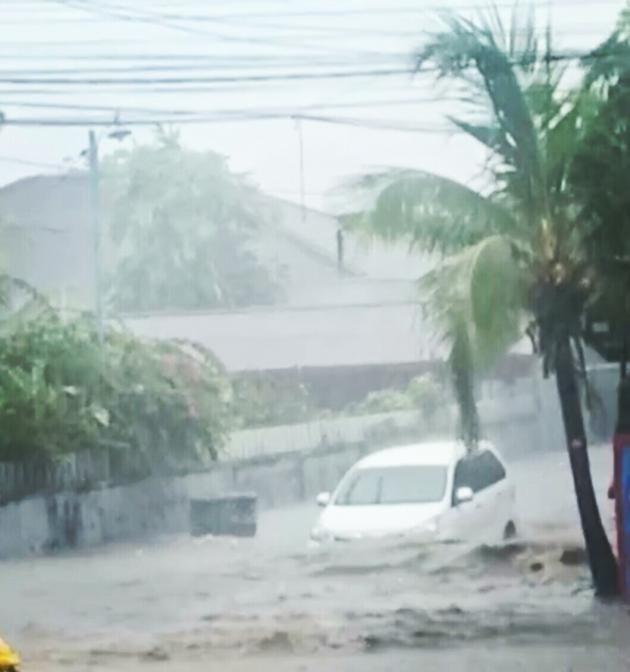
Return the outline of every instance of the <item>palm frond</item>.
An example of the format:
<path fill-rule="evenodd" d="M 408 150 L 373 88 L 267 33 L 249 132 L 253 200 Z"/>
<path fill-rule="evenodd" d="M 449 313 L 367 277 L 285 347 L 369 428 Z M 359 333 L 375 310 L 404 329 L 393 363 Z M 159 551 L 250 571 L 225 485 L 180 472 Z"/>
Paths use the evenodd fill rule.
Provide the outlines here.
<path fill-rule="evenodd" d="M 523 331 L 521 321 L 522 313 L 525 308 L 525 285 L 524 272 L 519 265 L 511 239 L 501 236 L 491 236 L 460 253 L 445 259 L 443 263 L 423 277 L 420 282 L 420 289 L 427 306 L 429 314 L 433 316 L 446 339 L 452 341 L 453 326 L 460 318 L 466 323 L 477 369 L 490 365 L 521 337 Z"/>
<path fill-rule="evenodd" d="M 595 49 L 583 58 L 583 64 L 587 70 L 584 83 L 587 88 L 598 84 L 605 84 L 614 83 L 619 76 L 630 72 L 630 7 L 622 12 L 615 31 Z"/>
<path fill-rule="evenodd" d="M 517 70 L 530 75 L 540 63 L 533 22 L 527 22 L 524 32 L 517 30 L 515 22 L 507 32 L 500 18 L 497 14 L 475 23 L 465 19 L 449 16 L 446 20 L 446 30 L 434 35 L 417 56 L 418 69 L 429 63 L 438 70 L 438 77 L 454 77 L 471 88 L 471 70 L 477 73 L 479 84 L 472 91 L 477 94 L 480 86 L 485 93 L 486 111 L 491 116 L 490 133 L 473 132 L 474 126 L 465 127 L 466 122 L 458 121 L 458 126 L 491 148 L 509 169 L 504 175 L 513 175 L 510 190 L 525 214 L 525 222 L 534 227 L 546 209 L 545 175 L 542 166 L 537 129 L 529 107 L 524 88 L 517 75 Z"/>
<path fill-rule="evenodd" d="M 544 158 L 550 206 L 550 221 L 553 225 L 556 258 L 569 259 L 576 263 L 583 254 L 586 238 L 590 229 L 592 220 L 584 210 L 585 202 L 580 203 L 576 197 L 576 177 L 579 171 L 579 164 L 588 144 L 588 136 L 594 128 L 593 123 L 599 112 L 600 104 L 595 94 L 589 89 L 583 88 L 566 97 L 563 107 L 544 132 Z M 581 208 L 580 226 L 576 226 L 576 219 L 579 208 Z M 592 155 L 588 161 L 592 168 Z"/>
<path fill-rule="evenodd" d="M 501 154 L 503 157 L 514 156 L 514 146 L 506 142 L 506 138 L 497 124 L 476 124 L 453 117 L 449 117 L 450 121 L 456 126 L 492 151 Z"/>
<path fill-rule="evenodd" d="M 456 255 L 449 257 L 439 266 L 421 279 L 420 288 L 428 313 L 434 320 L 444 341 L 449 345 L 449 363 L 460 416 L 460 434 L 470 447 L 479 437 L 479 420 L 474 399 L 474 376 L 490 366 L 523 335 L 522 317 L 526 295 L 523 274 L 511 240 L 503 236 L 491 236 Z"/>
<path fill-rule="evenodd" d="M 389 241 L 403 241 L 414 247 L 425 251 L 449 254 L 475 244 L 489 235 L 505 233 L 515 228 L 515 222 L 508 210 L 485 196 L 454 180 L 421 171 L 400 169 L 365 176 L 352 183 L 351 191 L 363 199 L 361 209 L 342 217 L 342 223 L 347 228 Z"/>

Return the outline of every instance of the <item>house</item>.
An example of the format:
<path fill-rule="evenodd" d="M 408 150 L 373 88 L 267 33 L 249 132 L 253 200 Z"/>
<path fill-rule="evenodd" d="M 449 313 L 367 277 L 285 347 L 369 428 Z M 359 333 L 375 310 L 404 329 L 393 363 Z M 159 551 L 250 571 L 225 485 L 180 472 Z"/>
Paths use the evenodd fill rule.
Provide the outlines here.
<path fill-rule="evenodd" d="M 94 305 L 94 285 L 95 275 L 93 235 L 90 225 L 90 197 L 85 173 L 72 172 L 61 176 L 37 176 L 21 179 L 0 189 L 0 248 L 2 252 L 0 264 L 8 274 L 26 281 L 52 299 L 55 303 L 85 309 Z"/>
<path fill-rule="evenodd" d="M 284 305 L 315 305 L 412 299 L 415 293 L 414 282 L 426 268 L 402 249 L 385 249 L 381 246 L 369 246 L 363 241 L 352 239 L 344 241 L 344 260 L 338 261 L 338 221 L 328 214 L 301 208 L 295 203 L 261 195 L 260 205 L 262 225 L 249 245 L 263 264 L 282 273 L 283 294 L 279 301 Z M 0 188 L 0 242 L 7 255 L 2 261 L 8 273 L 27 281 L 54 300 L 78 308 L 90 308 L 94 302 L 94 230 L 92 222 L 88 174 L 83 171 L 74 171 L 66 174 L 28 177 Z M 103 258 L 106 269 L 111 267 L 112 249 L 105 231 L 102 236 Z"/>

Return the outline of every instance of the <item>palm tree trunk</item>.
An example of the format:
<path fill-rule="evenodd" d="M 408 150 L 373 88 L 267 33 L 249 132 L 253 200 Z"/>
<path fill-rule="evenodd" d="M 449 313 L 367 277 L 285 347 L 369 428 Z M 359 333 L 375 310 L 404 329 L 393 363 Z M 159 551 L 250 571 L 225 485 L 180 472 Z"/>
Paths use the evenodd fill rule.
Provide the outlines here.
<path fill-rule="evenodd" d="M 587 554 L 596 593 L 602 597 L 612 597 L 619 593 L 617 563 L 601 519 L 592 481 L 580 397 L 576 378 L 574 358 L 568 335 L 558 343 L 556 355 L 556 376 L 570 462 L 580 519 L 585 541 Z"/>

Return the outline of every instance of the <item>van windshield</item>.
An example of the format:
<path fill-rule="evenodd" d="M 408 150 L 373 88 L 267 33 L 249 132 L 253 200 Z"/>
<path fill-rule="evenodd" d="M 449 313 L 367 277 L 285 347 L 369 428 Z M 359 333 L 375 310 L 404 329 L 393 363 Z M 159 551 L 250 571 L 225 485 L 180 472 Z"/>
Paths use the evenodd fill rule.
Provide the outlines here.
<path fill-rule="evenodd" d="M 445 466 L 425 465 L 427 466 L 399 466 L 357 469 L 342 486 L 335 498 L 335 506 L 367 505 L 382 505 L 437 502 L 443 499 L 446 490 L 447 470 Z"/>

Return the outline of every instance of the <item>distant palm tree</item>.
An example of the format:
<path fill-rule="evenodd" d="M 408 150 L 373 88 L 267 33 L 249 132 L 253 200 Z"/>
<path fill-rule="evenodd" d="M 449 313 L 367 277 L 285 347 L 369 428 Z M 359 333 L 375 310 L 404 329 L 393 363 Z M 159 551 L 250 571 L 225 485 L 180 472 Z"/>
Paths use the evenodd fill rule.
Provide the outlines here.
<path fill-rule="evenodd" d="M 416 59 L 420 70 L 429 64 L 438 77 L 456 83 L 474 117 L 451 120 L 457 128 L 482 144 L 489 152 L 488 171 L 492 188 L 481 192 L 443 177 L 417 170 L 393 170 L 363 177 L 353 186 L 373 199 L 370 206 L 348 216 L 347 224 L 385 239 L 409 241 L 416 249 L 441 254 L 442 262 L 421 281 L 430 312 L 451 346 L 449 358 L 460 412 L 462 437 L 473 450 L 480 432 L 473 388 L 474 372 L 494 361 L 527 332 L 541 357 L 545 374 L 555 372 L 580 517 L 596 592 L 604 597 L 617 593 L 617 565 L 599 513 L 591 477 L 579 387 L 584 369 L 582 345 L 582 317 L 586 302 L 593 293 L 594 281 L 588 269 L 584 229 L 573 197 L 569 174 L 583 135 L 584 116 L 590 112 L 588 95 L 562 93 L 559 86 L 565 68 L 552 55 L 548 36 L 541 48 L 531 15 L 522 21 L 515 15 L 507 28 L 496 11 L 475 22 L 451 16 L 445 19 L 445 29 L 431 37 Z"/>

